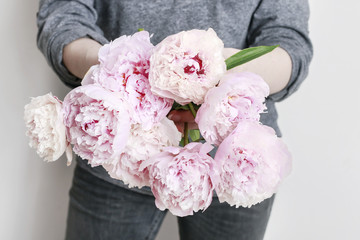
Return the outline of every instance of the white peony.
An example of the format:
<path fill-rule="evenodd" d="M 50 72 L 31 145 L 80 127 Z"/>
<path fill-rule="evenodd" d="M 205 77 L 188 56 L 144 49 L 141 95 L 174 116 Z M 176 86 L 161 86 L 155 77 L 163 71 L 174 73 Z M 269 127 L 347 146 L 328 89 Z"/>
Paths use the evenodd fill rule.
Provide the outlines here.
<path fill-rule="evenodd" d="M 30 103 L 25 106 L 24 118 L 27 129 L 26 134 L 30 139 L 29 145 L 37 150 L 37 154 L 42 158 L 50 162 L 57 160 L 66 151 L 68 159 L 68 165 L 71 161 L 71 147 L 66 138 L 66 129 L 63 121 L 62 102 L 50 93 L 43 96 L 32 98 Z"/>
<path fill-rule="evenodd" d="M 122 155 L 110 164 L 103 164 L 103 166 L 108 172 L 111 177 L 117 179 L 122 180 L 125 184 L 129 184 L 129 187 L 138 187 L 149 186 L 149 177 L 147 168 L 140 170 L 139 169 L 140 164 L 154 155 L 160 153 L 163 147 L 174 146 L 178 146 L 181 139 L 181 134 L 177 129 L 173 121 L 169 120 L 168 118 L 164 118 L 161 122 L 156 124 L 149 130 L 144 130 L 139 123 L 132 126 L 129 138 Z"/>
<path fill-rule="evenodd" d="M 225 60 L 223 56 L 223 52 L 224 44 L 216 34 L 214 30 L 210 28 L 207 31 L 203 30 L 196 30 L 184 31 L 167 37 L 154 48 L 153 53 L 150 59 L 150 63 L 149 80 L 152 92 L 164 98 L 170 98 L 183 105 L 193 102 L 196 104 L 202 104 L 207 91 L 216 85 L 226 70 Z"/>

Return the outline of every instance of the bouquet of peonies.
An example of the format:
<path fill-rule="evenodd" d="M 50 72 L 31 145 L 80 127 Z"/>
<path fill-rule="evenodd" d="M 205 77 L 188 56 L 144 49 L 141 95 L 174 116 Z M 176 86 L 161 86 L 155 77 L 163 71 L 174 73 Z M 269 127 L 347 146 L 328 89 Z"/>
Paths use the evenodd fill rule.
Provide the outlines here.
<path fill-rule="evenodd" d="M 226 70 L 251 60 L 273 50 L 276 46 L 245 49 L 225 60 L 223 56 L 223 43 L 212 29 L 184 31 L 166 38 L 156 46 L 151 45 L 149 33 L 145 31 L 138 32 L 131 36 L 122 36 L 101 48 L 98 55 L 99 64 L 92 67 L 82 81 L 82 85 L 69 92 L 63 102 L 51 94 L 34 98 L 25 107 L 25 120 L 31 147 L 36 148 L 38 155 L 48 161 L 56 161 L 65 151 L 70 165 L 72 150 L 92 166 L 103 166 L 112 178 L 121 180 L 131 187 L 150 186 L 156 200 L 156 205 L 160 210 L 169 209 L 174 215 L 181 216 L 191 215 L 195 212 L 206 209 L 211 203 L 214 189 L 221 202 L 227 202 L 231 205 L 249 207 L 270 197 L 277 189 L 282 179 L 289 174 L 291 167 L 291 157 L 285 145 L 276 135 L 272 128 L 262 125 L 259 121 L 260 115 L 266 108 L 264 102 L 269 93 L 269 87 L 260 76 L 249 72 L 239 73 L 226 73 Z M 173 109 L 191 110 L 200 130 L 189 130 L 185 124 L 184 137 L 177 129 L 174 122 L 165 117 Z M 213 160 L 209 153 L 215 146 L 219 147 Z"/>

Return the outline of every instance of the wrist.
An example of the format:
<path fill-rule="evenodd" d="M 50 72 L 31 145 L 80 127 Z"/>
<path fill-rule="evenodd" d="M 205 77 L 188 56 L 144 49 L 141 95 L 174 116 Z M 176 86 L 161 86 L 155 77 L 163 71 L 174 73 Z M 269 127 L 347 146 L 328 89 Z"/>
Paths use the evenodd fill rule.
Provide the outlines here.
<path fill-rule="evenodd" d="M 98 54 L 99 50 L 101 47 L 101 45 L 94 44 L 94 45 L 89 47 L 86 52 L 85 56 L 85 60 L 84 58 L 86 64 L 85 64 L 87 69 L 94 65 L 99 64 L 98 58 Z"/>
<path fill-rule="evenodd" d="M 98 42 L 88 38 L 82 38 L 74 41 L 70 43 L 64 47 L 63 56 L 63 61 L 67 69 L 74 75 L 80 78 L 83 78 L 88 69 L 92 66 L 98 63 L 98 52 L 101 46 Z"/>

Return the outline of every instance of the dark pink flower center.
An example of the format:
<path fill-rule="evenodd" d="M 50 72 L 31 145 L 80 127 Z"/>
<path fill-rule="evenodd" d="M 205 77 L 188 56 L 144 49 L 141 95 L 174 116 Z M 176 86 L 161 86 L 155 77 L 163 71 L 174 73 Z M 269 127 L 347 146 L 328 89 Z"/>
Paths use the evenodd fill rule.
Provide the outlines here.
<path fill-rule="evenodd" d="M 134 63 L 133 74 L 140 74 L 146 77 L 147 78 L 148 78 L 148 74 L 147 69 L 150 67 L 148 67 L 150 63 L 149 64 L 149 60 L 145 61 L 147 62 L 141 61 Z"/>
<path fill-rule="evenodd" d="M 141 102 L 145 96 L 145 93 L 141 92 L 137 90 L 135 91 L 141 96 L 139 96 L 136 98 L 140 100 L 140 102 Z"/>
<path fill-rule="evenodd" d="M 93 120 L 92 122 L 86 123 L 84 125 L 84 129 L 86 132 L 89 128 L 90 127 L 95 124 L 99 122 L 98 120 Z"/>
<path fill-rule="evenodd" d="M 122 74 L 123 80 L 122 85 L 125 86 L 126 86 L 128 79 L 130 76 L 131 75 L 127 76 L 126 77 L 125 73 Z"/>
<path fill-rule="evenodd" d="M 249 166 L 254 167 L 254 162 L 250 159 L 252 158 L 248 159 L 248 157 L 244 152 L 242 149 L 238 149 L 238 154 L 240 155 L 240 159 L 237 162 L 237 166 L 239 167 L 244 164 L 246 165 L 244 166 L 251 165 Z"/>
<path fill-rule="evenodd" d="M 244 164 L 251 165 L 253 168 L 254 166 L 254 164 L 246 158 L 243 159 L 238 161 L 237 162 L 237 166 L 239 167 Z"/>
<path fill-rule="evenodd" d="M 196 72 L 197 75 L 200 75 L 205 73 L 205 70 L 204 70 L 202 61 L 199 56 L 198 53 L 195 57 L 191 58 L 193 60 L 199 64 L 199 69 L 196 69 L 194 65 L 189 65 L 184 68 L 184 73 L 188 74 L 192 74 Z"/>

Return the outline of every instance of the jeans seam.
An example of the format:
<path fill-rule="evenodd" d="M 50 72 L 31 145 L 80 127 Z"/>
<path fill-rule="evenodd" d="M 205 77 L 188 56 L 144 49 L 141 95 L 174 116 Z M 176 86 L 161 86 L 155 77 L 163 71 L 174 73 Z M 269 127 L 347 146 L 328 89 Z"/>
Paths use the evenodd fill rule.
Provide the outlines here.
<path fill-rule="evenodd" d="M 151 226 L 148 234 L 145 238 L 145 240 L 149 240 L 153 238 L 157 228 L 156 228 L 158 225 L 160 219 L 163 214 L 164 213 L 157 209 L 155 211 L 155 215 L 153 223 Z"/>

